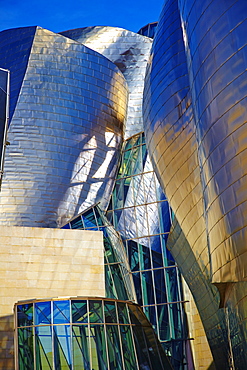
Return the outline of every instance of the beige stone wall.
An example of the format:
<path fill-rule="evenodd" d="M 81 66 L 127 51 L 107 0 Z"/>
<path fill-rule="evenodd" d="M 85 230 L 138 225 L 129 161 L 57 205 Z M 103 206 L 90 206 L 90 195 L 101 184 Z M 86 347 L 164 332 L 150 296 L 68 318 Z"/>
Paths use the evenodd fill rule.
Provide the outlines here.
<path fill-rule="evenodd" d="M 14 370 L 13 325 L 13 306 L 17 301 L 26 299 L 68 296 L 96 296 L 105 297 L 103 234 L 99 231 L 93 231 L 16 227 L 0 226 L 0 350 L 0 370 Z"/>
<path fill-rule="evenodd" d="M 195 366 L 195 370 L 215 370 L 215 367 L 212 355 L 207 339 L 203 325 L 192 295 L 187 285 L 183 279 L 184 297 L 186 301 L 189 301 L 185 304 L 185 308 L 188 320 L 189 332 L 189 337 L 193 339 L 190 342 Z"/>

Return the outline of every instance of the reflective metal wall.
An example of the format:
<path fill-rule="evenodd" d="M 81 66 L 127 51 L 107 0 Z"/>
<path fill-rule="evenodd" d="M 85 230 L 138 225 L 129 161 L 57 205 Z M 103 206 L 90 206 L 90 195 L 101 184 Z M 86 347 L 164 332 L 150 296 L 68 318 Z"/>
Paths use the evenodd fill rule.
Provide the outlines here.
<path fill-rule="evenodd" d="M 245 157 L 246 147 L 246 56 L 246 42 L 245 29 L 247 13 L 247 4 L 243 1 L 202 1 L 166 0 L 154 41 L 146 81 L 144 96 L 144 121 L 149 151 L 159 178 L 165 190 L 178 222 L 174 227 L 174 234 L 170 241 L 170 247 L 194 296 L 204 324 L 217 367 L 242 369 L 246 367 L 245 349 L 246 337 L 244 324 L 246 317 L 243 303 L 247 295 L 246 276 L 246 191 L 244 183 L 246 175 Z M 212 283 L 218 285 L 218 293 Z"/>
<path fill-rule="evenodd" d="M 128 110 L 127 114 L 125 138 L 127 138 L 143 130 L 142 102 L 143 96 L 144 79 L 145 75 L 146 67 L 149 56 L 152 43 L 151 39 L 121 28 L 96 26 L 94 27 L 89 27 L 76 29 L 63 32 L 60 34 L 82 43 L 92 49 L 99 52 L 117 65 L 123 74 L 127 82 L 129 91 Z"/>
<path fill-rule="evenodd" d="M 246 159 L 247 113 L 246 102 L 247 92 L 246 79 L 247 75 L 246 68 L 247 55 L 246 36 L 247 2 L 230 0 L 223 3 L 219 0 L 202 2 L 198 0 L 194 2 L 180 0 L 180 4 L 182 21 L 184 29 L 184 36 L 187 46 L 186 50 L 188 61 L 198 143 L 198 155 L 200 159 L 204 197 L 205 213 L 209 242 L 213 283 L 223 282 L 242 281 L 247 279 L 247 255 L 246 242 L 247 234 L 246 221 L 247 217 L 246 196 Z"/>
<path fill-rule="evenodd" d="M 88 299 L 84 297 L 67 299 L 55 299 L 47 301 L 36 300 L 28 302 L 20 302 L 15 306 L 16 330 L 16 343 L 18 350 L 17 367 L 24 370 L 43 369 L 107 370 L 156 369 L 168 370 L 172 369 L 155 335 L 151 326 L 139 306 L 129 302 L 105 299 Z"/>
<path fill-rule="evenodd" d="M 0 191 L 1 189 L 1 185 L 3 172 L 4 162 L 5 151 L 6 143 L 7 131 L 9 116 L 9 93 L 10 75 L 9 70 L 4 69 L 0 68 Z"/>
<path fill-rule="evenodd" d="M 9 146 L 5 163 L 6 173 L 4 178 L 0 203 L 0 223 L 10 225 L 56 227 L 84 209 L 98 201 L 107 204 L 112 187 L 124 130 L 127 102 L 127 85 L 122 74 L 116 66 L 106 58 L 82 45 L 65 37 L 40 28 L 30 27 L 0 32 L 1 61 L 0 67 L 8 66 L 12 76 L 11 80 L 12 118 L 9 130 Z"/>

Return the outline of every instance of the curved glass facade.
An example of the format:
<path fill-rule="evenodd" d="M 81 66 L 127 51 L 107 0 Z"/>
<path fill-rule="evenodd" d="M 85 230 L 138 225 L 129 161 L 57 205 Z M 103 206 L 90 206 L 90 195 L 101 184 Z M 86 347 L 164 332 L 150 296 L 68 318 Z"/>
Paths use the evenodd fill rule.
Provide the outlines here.
<path fill-rule="evenodd" d="M 183 369 L 188 360 L 189 352 L 186 354 L 186 342 L 188 338 L 187 325 L 184 312 L 181 280 L 177 265 L 170 252 L 166 247 L 172 220 L 171 209 L 155 175 L 147 150 L 144 133 L 139 133 L 125 141 L 122 150 L 122 157 L 118 174 L 107 214 L 109 220 L 120 234 L 124 243 L 135 286 L 138 302 L 142 307 L 144 312 L 157 332 L 158 337 L 171 360 L 174 369 Z"/>
<path fill-rule="evenodd" d="M 21 370 L 37 370 L 42 369 L 67 370 L 99 370 L 108 369 L 115 370 L 160 369 L 167 370 L 172 369 L 166 358 L 159 342 L 155 336 L 152 327 L 139 307 L 133 303 L 106 299 L 79 297 L 78 298 L 45 300 L 36 300 L 28 302 L 18 303 L 15 307 L 15 314 L 17 326 L 17 335 L 18 350 L 17 367 Z"/>
<path fill-rule="evenodd" d="M 68 229 L 95 230 L 103 231 L 104 250 L 106 290 L 106 296 L 110 298 L 122 299 L 136 301 L 136 295 L 126 255 L 121 238 L 106 218 L 98 206 L 97 204 L 71 220 L 61 228 Z"/>

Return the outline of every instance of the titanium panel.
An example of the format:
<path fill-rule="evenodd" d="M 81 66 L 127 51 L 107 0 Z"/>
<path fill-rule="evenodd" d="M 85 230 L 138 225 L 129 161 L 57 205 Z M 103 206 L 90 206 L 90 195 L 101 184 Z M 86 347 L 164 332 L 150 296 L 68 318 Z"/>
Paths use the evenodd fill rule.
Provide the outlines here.
<path fill-rule="evenodd" d="M 32 37 L 27 67 L 21 64 L 16 77 L 13 68 L 13 84 L 17 77 L 21 87 L 11 122 L 8 137 L 11 144 L 6 155 L 6 171 L 3 181 L 3 188 L 0 200 L 0 223 L 9 225 L 55 227 L 62 224 L 72 217 L 96 202 L 101 201 L 103 209 L 107 204 L 111 191 L 118 161 L 119 152 L 123 136 L 127 104 L 128 89 L 123 75 L 115 65 L 103 56 L 70 39 L 39 27 L 10 30 L 9 39 L 7 30 L 0 34 L 3 59 L 14 60 L 16 53 L 26 54 L 26 46 L 22 52 L 22 40 L 15 40 L 14 35 L 28 34 L 28 41 Z M 24 47 L 27 39 L 23 35 Z M 19 76 L 24 76 L 22 81 Z M 6 58 L 4 53 L 6 47 Z"/>
<path fill-rule="evenodd" d="M 244 182 L 246 175 L 246 82 L 246 32 L 247 4 L 242 1 L 218 1 L 184 0 L 172 1 L 166 0 L 151 53 L 150 66 L 147 73 L 144 100 L 145 129 L 150 153 L 158 176 L 165 190 L 177 219 L 169 238 L 168 244 L 192 292 L 201 316 L 214 357 L 217 368 L 232 368 L 241 369 L 246 367 L 246 315 L 244 306 L 247 294 L 246 275 L 246 189 Z M 217 293 L 212 283 L 218 287 Z"/>
<path fill-rule="evenodd" d="M 247 236 L 246 177 L 246 158 L 247 114 L 246 103 L 247 91 L 246 80 L 247 74 L 246 70 L 247 52 L 246 43 L 247 5 L 245 1 L 237 1 L 231 0 L 223 3 L 218 0 L 209 2 L 195 1 L 188 1 L 180 0 L 181 15 L 184 28 L 184 37 L 187 47 L 186 51 L 189 65 L 191 91 L 192 92 L 198 143 L 198 155 L 200 161 L 205 208 L 205 214 L 211 259 L 212 279 L 214 283 L 246 281 L 247 277 L 247 257 L 246 240 Z"/>
<path fill-rule="evenodd" d="M 61 32 L 61 34 L 79 42 L 100 53 L 117 65 L 123 74 L 127 82 L 129 90 L 129 96 L 126 126 L 125 139 L 133 135 L 143 131 L 142 102 L 143 96 L 144 80 L 147 63 L 149 56 L 152 43 L 152 39 L 120 28 L 100 26 L 82 28 Z"/>
<path fill-rule="evenodd" d="M 1 187 L 2 177 L 3 173 L 4 161 L 6 142 L 7 131 L 9 116 L 9 91 L 10 75 L 9 70 L 7 70 L 0 68 L 0 189 Z"/>

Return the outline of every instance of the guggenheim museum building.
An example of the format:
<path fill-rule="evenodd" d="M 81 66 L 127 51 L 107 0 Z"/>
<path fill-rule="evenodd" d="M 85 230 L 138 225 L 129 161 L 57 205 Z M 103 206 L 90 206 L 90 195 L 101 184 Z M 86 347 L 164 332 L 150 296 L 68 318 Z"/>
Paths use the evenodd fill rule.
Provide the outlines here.
<path fill-rule="evenodd" d="M 0 31 L 0 142 L 1 146 L 0 243 L 0 370 L 247 370 L 247 89 L 247 1 L 240 0 L 165 0 L 159 21 L 147 25 L 136 33 L 121 28 L 104 26 L 83 27 L 57 33 L 35 26 Z"/>

